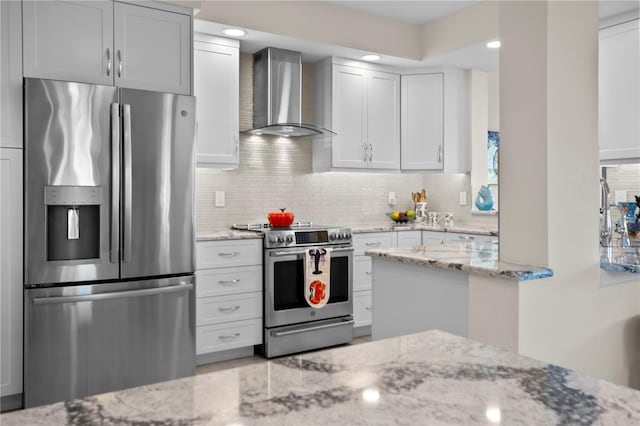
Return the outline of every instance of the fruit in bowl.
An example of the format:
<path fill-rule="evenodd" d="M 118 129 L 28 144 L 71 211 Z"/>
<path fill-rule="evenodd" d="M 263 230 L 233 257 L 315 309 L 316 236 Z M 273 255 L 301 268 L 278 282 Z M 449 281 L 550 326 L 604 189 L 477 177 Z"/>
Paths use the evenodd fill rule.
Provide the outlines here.
<path fill-rule="evenodd" d="M 408 210 L 404 212 L 396 211 L 389 213 L 385 214 L 396 223 L 406 223 L 415 219 L 415 212 L 412 210 Z"/>

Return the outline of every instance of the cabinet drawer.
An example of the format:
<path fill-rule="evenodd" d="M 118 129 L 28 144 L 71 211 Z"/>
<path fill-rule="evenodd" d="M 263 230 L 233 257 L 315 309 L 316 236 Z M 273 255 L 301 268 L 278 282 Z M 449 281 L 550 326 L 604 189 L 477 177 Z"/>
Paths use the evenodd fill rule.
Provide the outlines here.
<path fill-rule="evenodd" d="M 354 256 L 363 255 L 365 250 L 374 249 L 383 249 L 392 247 L 396 247 L 397 237 L 396 232 L 381 232 L 379 233 L 372 233 L 358 234 L 353 236 Z"/>
<path fill-rule="evenodd" d="M 207 269 L 196 271 L 196 298 L 253 292 L 262 290 L 262 265 L 249 266 L 229 268 Z"/>
<path fill-rule="evenodd" d="M 196 269 L 206 269 L 222 267 L 258 265 L 262 264 L 262 239 L 251 240 L 210 241 L 198 242 L 196 246 Z"/>
<path fill-rule="evenodd" d="M 255 292 L 236 295 L 201 298 L 196 299 L 196 326 L 223 323 L 242 320 L 258 318 L 262 318 L 262 292 Z"/>
<path fill-rule="evenodd" d="M 354 292 L 362 290 L 370 290 L 372 285 L 372 279 L 371 275 L 372 269 L 372 262 L 370 257 L 366 256 L 356 256 L 353 260 L 353 290 Z"/>
<path fill-rule="evenodd" d="M 372 291 L 359 291 L 354 293 L 353 305 L 354 313 L 354 326 L 357 327 L 371 325 L 372 321 Z"/>
<path fill-rule="evenodd" d="M 196 327 L 196 355 L 237 348 L 256 345 L 262 343 L 262 330 L 263 328 L 262 319 L 256 319 L 213 325 L 200 326 Z"/>
<path fill-rule="evenodd" d="M 471 234 L 446 232 L 445 237 L 446 243 L 465 242 L 469 242 L 488 243 L 497 242 L 498 238 L 494 236 L 480 235 Z"/>

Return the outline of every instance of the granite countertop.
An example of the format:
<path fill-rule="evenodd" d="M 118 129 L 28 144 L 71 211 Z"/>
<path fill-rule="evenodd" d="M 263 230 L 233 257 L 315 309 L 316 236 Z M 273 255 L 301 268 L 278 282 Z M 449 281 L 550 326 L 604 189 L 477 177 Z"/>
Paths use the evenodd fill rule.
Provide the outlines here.
<path fill-rule="evenodd" d="M 497 228 L 484 225 L 462 224 L 455 224 L 449 227 L 439 226 L 436 227 L 418 223 L 402 224 L 397 225 L 391 222 L 377 225 L 357 225 L 357 224 L 348 226 L 351 230 L 353 234 L 377 232 L 396 231 L 409 231 L 413 230 L 443 232 L 453 232 L 480 235 L 497 236 L 498 232 Z"/>
<path fill-rule="evenodd" d="M 286 425 L 453 424 L 476 425 L 496 424 L 521 425 L 565 424 L 640 424 L 640 392 L 447 333 L 433 330 L 422 333 L 298 355 L 218 372 L 4 414 L 0 418 L 3 426 L 26 425 L 95 424 Z"/>
<path fill-rule="evenodd" d="M 640 247 L 631 247 L 623 248 L 615 246 L 617 247 L 600 247 L 600 268 L 607 270 L 640 274 Z"/>
<path fill-rule="evenodd" d="M 209 233 L 198 234 L 196 237 L 196 241 L 213 241 L 228 240 L 251 239 L 263 239 L 264 234 L 260 232 L 241 230 L 230 229 L 226 230 Z"/>
<path fill-rule="evenodd" d="M 410 264 L 423 265 L 434 268 L 456 270 L 489 277 L 495 277 L 513 279 L 521 281 L 545 278 L 553 276 L 553 271 L 549 268 L 507 263 L 498 260 L 498 244 L 467 242 L 465 243 L 456 243 L 432 246 L 418 246 L 397 248 L 366 250 L 365 255 L 384 258 Z"/>

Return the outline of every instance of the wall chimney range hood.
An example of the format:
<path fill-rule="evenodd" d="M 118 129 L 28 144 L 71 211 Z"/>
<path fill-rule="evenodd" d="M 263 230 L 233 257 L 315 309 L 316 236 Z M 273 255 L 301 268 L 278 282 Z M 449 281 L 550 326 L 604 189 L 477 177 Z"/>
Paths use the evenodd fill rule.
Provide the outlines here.
<path fill-rule="evenodd" d="M 254 53 L 253 74 L 253 129 L 247 132 L 254 134 L 264 134 L 290 137 L 305 136 L 317 136 L 336 135 L 331 131 L 315 125 L 301 122 L 302 70 L 301 53 L 289 50 L 268 47 Z"/>

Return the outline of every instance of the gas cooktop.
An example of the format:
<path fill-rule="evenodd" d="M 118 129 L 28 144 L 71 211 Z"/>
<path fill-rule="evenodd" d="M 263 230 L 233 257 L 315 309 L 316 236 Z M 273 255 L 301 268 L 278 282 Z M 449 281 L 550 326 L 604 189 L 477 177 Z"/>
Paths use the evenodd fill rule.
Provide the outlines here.
<path fill-rule="evenodd" d="M 346 244 L 352 244 L 351 229 L 332 226 L 320 225 L 316 225 L 311 222 L 297 222 L 288 227 L 273 227 L 269 224 L 262 223 L 250 224 L 234 224 L 232 228 L 260 232 L 265 233 L 264 248 L 276 248 L 308 246 Z"/>

